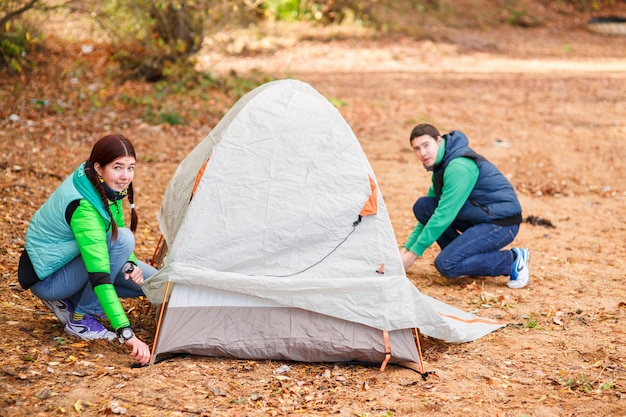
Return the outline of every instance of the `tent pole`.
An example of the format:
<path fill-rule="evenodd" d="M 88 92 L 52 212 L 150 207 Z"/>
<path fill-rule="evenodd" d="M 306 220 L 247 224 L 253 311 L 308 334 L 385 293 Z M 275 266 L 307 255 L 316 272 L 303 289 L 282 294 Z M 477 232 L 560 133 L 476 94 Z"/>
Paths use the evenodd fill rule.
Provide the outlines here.
<path fill-rule="evenodd" d="M 163 238 L 163 235 L 161 234 L 158 241 L 156 246 L 152 257 L 150 260 L 150 264 L 151 266 L 155 266 L 155 260 L 158 252 L 161 246 Z"/>
<path fill-rule="evenodd" d="M 165 309 L 166 302 L 170 287 L 171 281 L 167 281 L 162 302 L 161 305 L 154 338 L 151 354 L 150 360 L 150 364 L 154 364 L 155 358 L 156 356 L 155 351 L 157 346 L 158 338 L 160 333 L 160 329 Z"/>
<path fill-rule="evenodd" d="M 419 339 L 419 330 L 416 328 L 412 328 L 413 332 L 416 343 L 417 351 L 418 351 L 419 361 L 420 372 L 421 374 L 425 374 L 425 372 L 422 353 L 421 346 Z"/>
<path fill-rule="evenodd" d="M 383 335 L 385 348 L 385 358 L 380 368 L 380 372 L 384 371 L 391 357 L 391 351 L 389 335 L 388 331 L 383 331 Z"/>

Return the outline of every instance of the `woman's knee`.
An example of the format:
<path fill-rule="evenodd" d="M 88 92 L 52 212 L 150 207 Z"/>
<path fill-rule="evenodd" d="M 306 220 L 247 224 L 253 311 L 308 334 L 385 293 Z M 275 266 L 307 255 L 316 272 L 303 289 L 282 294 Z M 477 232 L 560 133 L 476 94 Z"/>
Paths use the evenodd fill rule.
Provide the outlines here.
<path fill-rule="evenodd" d="M 142 271 L 144 276 L 144 280 L 148 280 L 158 272 L 158 270 L 152 266 L 146 263 L 140 261 L 139 263 L 139 267 L 140 267 Z"/>
<path fill-rule="evenodd" d="M 128 249 L 134 252 L 135 242 L 135 237 L 131 230 L 127 228 L 119 228 L 116 240 L 111 243 L 114 245 Z"/>

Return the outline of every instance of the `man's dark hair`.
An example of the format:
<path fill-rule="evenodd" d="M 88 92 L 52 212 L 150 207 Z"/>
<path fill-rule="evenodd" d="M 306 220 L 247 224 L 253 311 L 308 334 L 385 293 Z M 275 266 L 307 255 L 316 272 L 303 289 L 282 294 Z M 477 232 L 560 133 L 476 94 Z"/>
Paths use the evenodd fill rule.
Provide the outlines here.
<path fill-rule="evenodd" d="M 428 135 L 435 139 L 440 136 L 441 136 L 438 130 L 433 126 L 429 124 L 420 124 L 415 126 L 411 132 L 410 137 L 410 143 L 414 138 L 419 137 L 424 135 Z"/>

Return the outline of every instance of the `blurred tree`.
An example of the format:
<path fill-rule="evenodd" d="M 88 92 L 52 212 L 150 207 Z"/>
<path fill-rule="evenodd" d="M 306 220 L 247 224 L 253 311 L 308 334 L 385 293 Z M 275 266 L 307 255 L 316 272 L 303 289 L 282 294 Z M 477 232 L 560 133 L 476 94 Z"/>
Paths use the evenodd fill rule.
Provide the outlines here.
<path fill-rule="evenodd" d="M 262 18 L 259 0 L 220 1 L 216 0 L 107 0 L 97 13 L 98 17 L 103 17 L 100 22 L 107 26 L 107 33 L 111 34 L 119 46 L 119 51 L 114 58 L 120 62 L 123 70 L 127 76 L 154 81 L 173 76 L 190 67 L 190 60 L 201 47 L 204 36 L 209 31 L 216 31 L 223 28 L 243 26 Z"/>
<path fill-rule="evenodd" d="M 4 66 L 18 73 L 28 66 L 28 51 L 38 38 L 36 30 L 29 26 L 25 14 L 33 12 L 48 13 L 56 9 L 65 9 L 66 13 L 80 14 L 103 28 L 118 50 L 114 58 L 120 63 L 124 76 L 156 81 L 166 78 L 178 78 L 193 67 L 192 57 L 201 47 L 206 33 L 228 29 L 244 27 L 264 19 L 285 20 L 305 20 L 318 22 L 322 24 L 341 23 L 347 20 L 357 20 L 383 26 L 373 15 L 373 7 L 402 10 L 401 5 L 409 5 L 411 14 L 447 10 L 454 0 L 408 0 L 401 2 L 390 0 L 53 0 L 0 0 L 0 68 Z M 617 0 L 564 0 L 562 1 L 587 10 L 597 10 L 614 5 Z M 522 8 L 513 10 L 512 19 L 523 16 L 526 10 Z M 512 3 L 503 2 L 503 10 Z"/>
<path fill-rule="evenodd" d="M 27 20 L 23 18 L 26 13 L 38 11 L 45 13 L 58 9 L 66 8 L 70 9 L 81 3 L 80 0 L 61 0 L 57 1 L 37 0 L 0 0 L 0 68 L 7 66 L 11 72 L 20 73 L 28 66 L 28 52 L 40 37 L 37 29 L 28 24 Z"/>
<path fill-rule="evenodd" d="M 40 0 L 2 0 L 0 3 L 0 67 L 7 66 L 11 72 L 21 73 L 27 63 L 27 52 L 33 39 L 29 31 L 16 22 L 23 13 L 37 6 Z"/>

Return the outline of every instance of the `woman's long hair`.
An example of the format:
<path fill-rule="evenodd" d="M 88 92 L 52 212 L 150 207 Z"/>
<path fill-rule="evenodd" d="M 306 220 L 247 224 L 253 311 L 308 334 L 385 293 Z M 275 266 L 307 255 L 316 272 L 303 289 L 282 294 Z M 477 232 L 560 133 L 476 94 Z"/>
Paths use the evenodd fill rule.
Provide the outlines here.
<path fill-rule="evenodd" d="M 118 232 L 117 224 L 113 221 L 113 217 L 109 207 L 108 199 L 103 185 L 93 165 L 97 163 L 104 167 L 118 158 L 126 156 L 131 156 L 136 159 L 135 151 L 131 142 L 121 134 L 111 134 L 103 137 L 98 140 L 93 147 L 90 156 L 85 165 L 85 171 L 90 181 L 99 193 L 105 209 L 111 218 L 111 225 L 112 239 L 116 241 Z M 133 183 L 128 184 L 127 193 L 131 209 L 131 221 L 130 228 L 133 233 L 137 230 L 138 216 L 134 206 L 134 200 Z"/>

